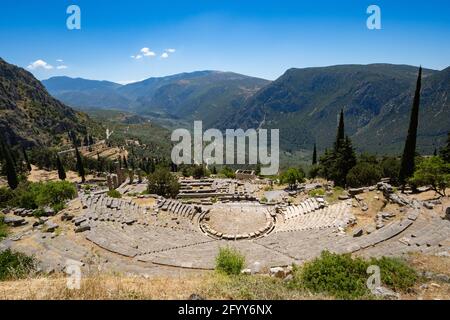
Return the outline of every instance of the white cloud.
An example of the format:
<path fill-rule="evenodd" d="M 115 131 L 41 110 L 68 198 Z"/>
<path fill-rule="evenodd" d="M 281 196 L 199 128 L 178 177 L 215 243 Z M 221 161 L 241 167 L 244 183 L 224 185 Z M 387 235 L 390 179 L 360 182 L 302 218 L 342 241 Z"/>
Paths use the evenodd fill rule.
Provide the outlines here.
<path fill-rule="evenodd" d="M 154 56 L 156 55 L 155 52 L 151 51 L 149 48 L 145 47 L 141 49 L 140 52 L 145 56 Z"/>
<path fill-rule="evenodd" d="M 149 48 L 147 47 L 145 47 L 141 49 L 139 54 L 135 55 L 132 55 L 131 58 L 134 59 L 138 60 L 143 58 L 146 57 L 153 57 L 157 55 L 156 53 Z M 171 48 L 164 50 L 164 52 L 159 56 L 164 59 L 165 59 L 169 57 L 169 54 L 175 53 L 176 51 L 176 49 Z"/>
<path fill-rule="evenodd" d="M 67 69 L 69 67 L 65 65 L 62 65 L 55 67 L 59 70 Z"/>
<path fill-rule="evenodd" d="M 48 70 L 53 69 L 53 66 L 44 61 L 40 59 L 33 62 L 29 65 L 26 67 L 31 70 L 35 70 L 40 68 Z"/>
<path fill-rule="evenodd" d="M 151 57 L 156 56 L 156 53 L 150 50 L 149 48 L 145 47 L 141 49 L 139 54 L 136 55 L 132 55 L 131 58 L 134 59 L 138 60 L 143 58 L 144 57 Z"/>
<path fill-rule="evenodd" d="M 57 59 L 56 61 L 60 63 L 64 62 L 64 60 L 62 59 Z"/>

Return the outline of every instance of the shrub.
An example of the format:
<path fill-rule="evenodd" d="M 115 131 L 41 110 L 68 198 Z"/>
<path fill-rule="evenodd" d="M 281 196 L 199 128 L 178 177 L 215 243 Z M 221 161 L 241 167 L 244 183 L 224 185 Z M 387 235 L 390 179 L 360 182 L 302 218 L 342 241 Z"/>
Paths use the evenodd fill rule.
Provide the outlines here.
<path fill-rule="evenodd" d="M 26 277 L 29 273 L 35 269 L 35 262 L 34 258 L 18 252 L 13 252 L 9 249 L 6 250 L 0 253 L 0 281 Z"/>
<path fill-rule="evenodd" d="M 230 248 L 220 248 L 218 256 L 216 258 L 216 270 L 224 273 L 228 275 L 239 275 L 244 267 L 245 261 L 245 257 L 235 249 Z"/>
<path fill-rule="evenodd" d="M 7 227 L 5 223 L 4 225 L 4 218 L 1 214 L 0 216 L 0 241 L 3 237 L 4 239 L 7 235 Z"/>
<path fill-rule="evenodd" d="M 74 198 L 78 192 L 72 183 L 65 181 L 55 181 L 57 182 L 35 183 L 26 183 L 20 184 L 18 188 L 14 192 L 14 197 L 8 202 L 13 206 L 29 209 L 38 209 L 47 206 L 51 206 L 55 211 L 59 211 L 63 207 L 66 200 Z"/>
<path fill-rule="evenodd" d="M 301 271 L 300 278 L 301 284 L 306 288 L 316 293 L 324 293 L 329 294 L 341 299 L 353 299 L 369 295 L 369 291 L 366 285 L 367 276 L 366 272 L 367 268 L 367 262 L 360 258 L 352 259 L 351 255 L 342 255 L 334 254 L 324 251 L 321 256 L 310 262 L 306 263 Z"/>
<path fill-rule="evenodd" d="M 234 171 L 230 168 L 226 166 L 221 170 L 221 174 L 227 178 L 234 179 L 236 176 Z"/>
<path fill-rule="evenodd" d="M 61 211 L 66 207 L 64 203 L 59 203 L 52 205 L 52 209 L 56 212 L 60 212 Z"/>
<path fill-rule="evenodd" d="M 204 166 L 202 165 L 195 165 L 192 171 L 192 175 L 194 179 L 200 179 L 204 177 L 206 175 Z"/>
<path fill-rule="evenodd" d="M 450 187 L 450 163 L 445 163 L 444 160 L 439 157 L 435 156 L 435 157 L 426 158 L 421 161 L 418 165 L 413 177 L 410 179 L 410 183 L 414 184 L 419 186 L 430 185 L 435 192 L 442 196 L 446 196 L 446 188 Z"/>
<path fill-rule="evenodd" d="M 372 296 L 366 285 L 368 277 L 367 270 L 370 265 L 375 265 L 379 267 L 381 272 L 381 284 L 397 291 L 405 291 L 412 287 L 418 279 L 415 271 L 402 260 L 394 258 L 383 257 L 379 259 L 373 258 L 369 260 L 365 260 L 361 258 L 352 258 L 350 254 L 339 255 L 324 251 L 321 256 L 305 264 L 302 269 L 294 269 L 294 280 L 291 286 L 305 288 L 310 290 L 315 293 L 322 293 L 329 294 L 341 299 L 353 299 Z"/>
<path fill-rule="evenodd" d="M 308 178 L 313 179 L 317 178 L 319 175 L 320 171 L 320 167 L 317 165 L 313 165 L 310 169 L 308 173 Z"/>
<path fill-rule="evenodd" d="M 280 183 L 286 183 L 288 184 L 290 189 L 295 189 L 297 183 L 301 183 L 304 182 L 305 175 L 303 170 L 300 168 L 301 169 L 294 168 L 290 168 L 280 176 Z"/>
<path fill-rule="evenodd" d="M 148 186 L 148 190 L 150 194 L 156 194 L 165 197 L 170 197 L 175 198 L 179 191 L 179 184 L 177 178 L 173 175 L 171 173 L 168 169 L 164 168 L 157 168 L 155 172 L 149 175 L 148 180 L 149 181 Z"/>
<path fill-rule="evenodd" d="M 383 257 L 379 259 L 372 258 L 370 261 L 370 265 L 376 265 L 380 267 L 381 275 L 381 279 L 382 283 L 391 288 L 398 291 L 398 290 L 405 291 L 412 287 L 418 279 L 417 275 L 414 269 L 407 265 L 406 262 L 398 258 Z"/>
<path fill-rule="evenodd" d="M 14 192 L 9 188 L 5 187 L 0 187 L 0 208 L 4 208 L 8 206 L 8 203 L 12 200 L 14 196 Z"/>
<path fill-rule="evenodd" d="M 390 178 L 390 184 L 395 185 L 399 185 L 399 175 L 401 163 L 399 159 L 392 157 L 387 157 L 382 160 L 380 165 L 381 167 L 383 177 Z"/>
<path fill-rule="evenodd" d="M 120 192 L 116 190 L 111 190 L 107 192 L 107 196 L 108 196 L 112 198 L 122 198 L 122 196 Z"/>
<path fill-rule="evenodd" d="M 77 191 L 73 183 L 66 181 L 56 181 L 54 182 L 40 183 L 36 183 L 31 185 L 31 189 L 34 194 L 36 194 L 36 204 L 40 207 L 48 205 L 55 207 L 61 206 L 65 201 L 69 199 L 73 199 L 76 195 Z"/>
<path fill-rule="evenodd" d="M 366 162 L 360 162 L 350 170 L 348 174 L 346 179 L 348 186 L 353 187 L 360 187 L 373 185 L 377 183 L 382 178 L 382 174 L 381 170 L 379 166 L 375 164 Z"/>
<path fill-rule="evenodd" d="M 38 207 L 36 200 L 37 195 L 36 193 L 36 189 L 32 189 L 30 183 L 23 183 L 18 185 L 20 186 L 15 190 L 14 191 L 14 197 L 10 202 L 11 206 L 22 207 L 20 208 L 31 209 L 37 209 Z"/>
<path fill-rule="evenodd" d="M 33 211 L 33 216 L 36 218 L 38 218 L 46 216 L 46 214 L 44 210 L 42 209 L 37 209 Z"/>

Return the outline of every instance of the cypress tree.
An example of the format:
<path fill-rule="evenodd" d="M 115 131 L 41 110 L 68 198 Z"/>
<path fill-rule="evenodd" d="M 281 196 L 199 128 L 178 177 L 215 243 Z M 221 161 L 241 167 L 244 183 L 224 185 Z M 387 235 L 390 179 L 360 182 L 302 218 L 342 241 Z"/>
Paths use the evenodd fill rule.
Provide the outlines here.
<path fill-rule="evenodd" d="M 0 147 L 2 156 L 3 156 L 7 179 L 9 187 L 14 190 L 18 187 L 18 179 L 16 169 L 14 163 L 14 161 L 12 157 L 11 152 L 8 146 L 4 141 L 2 137 L 0 137 Z"/>
<path fill-rule="evenodd" d="M 97 172 L 101 173 L 102 172 L 104 171 L 104 166 L 103 159 L 101 158 L 99 153 L 97 151 Z"/>
<path fill-rule="evenodd" d="M 87 134 L 84 138 L 84 146 L 89 146 L 89 139 Z"/>
<path fill-rule="evenodd" d="M 60 159 L 59 155 L 57 153 L 56 158 L 56 163 L 58 174 L 58 176 L 60 180 L 64 180 L 66 179 L 66 175 L 65 170 Z"/>
<path fill-rule="evenodd" d="M 421 87 L 422 67 L 420 67 L 419 70 L 414 98 L 407 137 L 406 140 L 403 155 L 402 154 L 400 173 L 399 175 L 400 183 L 404 186 L 407 179 L 413 175 L 415 168 L 415 159 L 417 136 L 417 132 L 419 116 L 420 98 Z"/>
<path fill-rule="evenodd" d="M 317 163 L 317 152 L 316 143 L 314 143 L 313 155 L 312 164 L 312 165 L 316 165 Z"/>
<path fill-rule="evenodd" d="M 31 164 L 30 162 L 28 156 L 24 147 L 22 147 L 23 156 L 27 167 L 27 169 L 30 173 L 32 170 Z"/>
<path fill-rule="evenodd" d="M 89 135 L 89 145 L 93 145 L 94 144 L 94 140 L 92 136 L 93 135 Z"/>
<path fill-rule="evenodd" d="M 83 164 L 82 158 L 77 147 L 75 147 L 76 157 L 76 168 L 82 180 L 82 183 L 86 182 L 85 181 L 85 172 Z"/>

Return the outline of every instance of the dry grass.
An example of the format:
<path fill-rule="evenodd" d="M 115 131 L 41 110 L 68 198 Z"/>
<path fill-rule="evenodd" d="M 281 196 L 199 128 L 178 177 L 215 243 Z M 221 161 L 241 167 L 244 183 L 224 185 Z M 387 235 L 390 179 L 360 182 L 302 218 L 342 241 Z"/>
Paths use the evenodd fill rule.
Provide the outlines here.
<path fill-rule="evenodd" d="M 444 257 L 431 255 L 427 255 L 419 253 L 414 253 L 409 256 L 408 261 L 412 267 L 419 271 L 428 271 L 439 274 L 445 274 L 450 276 L 450 257 Z"/>
<path fill-rule="evenodd" d="M 428 280 L 424 283 L 420 283 L 415 286 L 410 294 L 404 296 L 403 299 L 437 300 L 450 300 L 450 283 L 432 280 Z M 409 255 L 408 261 L 417 271 L 427 271 L 436 274 L 441 274 L 450 275 L 450 258 L 446 257 L 440 257 L 431 255 L 427 255 L 419 253 Z"/>
<path fill-rule="evenodd" d="M 0 282 L 0 299 L 21 300 L 132 300 L 179 300 L 188 299 L 194 293 L 206 299 L 231 300 L 239 300 L 298 299 L 324 299 L 328 297 L 316 296 L 296 290 L 288 289 L 280 279 L 276 279 L 265 276 L 244 276 L 230 277 L 213 273 L 205 273 L 205 274 L 187 277 L 151 278 L 134 277 L 117 275 L 100 275 L 83 279 L 79 290 L 69 290 L 66 285 L 67 280 L 63 277 L 42 278 Z"/>
<path fill-rule="evenodd" d="M 131 198 L 133 202 L 139 205 L 143 206 L 147 206 L 151 207 L 155 205 L 156 203 L 156 199 L 154 198 L 133 198 L 135 197 Z"/>
<path fill-rule="evenodd" d="M 45 300 L 167 300 L 179 300 L 188 299 L 192 294 L 196 294 L 206 299 L 229 300 L 302 300 L 333 299 L 329 296 L 312 294 L 304 289 L 295 288 L 288 285 L 282 280 L 264 275 L 250 276 L 228 276 L 212 272 L 205 272 L 200 274 L 195 274 L 165 277 L 153 277 L 147 278 L 117 274 L 99 274 L 83 279 L 79 290 L 69 290 L 66 285 L 67 279 L 62 275 L 30 279 L 0 282 L 0 300 L 6 299 Z M 407 293 L 401 295 L 401 299 L 422 299 L 426 300 L 439 299 L 450 299 L 450 283 L 432 281 L 420 282 Z M 418 270 L 425 270 L 437 273 L 449 274 L 450 266 L 450 259 L 446 258 L 416 254 L 411 256 L 409 262 Z"/>
<path fill-rule="evenodd" d="M 132 300 L 153 299 L 157 300 L 166 299 L 186 299 L 205 281 L 202 277 L 178 278 L 153 278 L 147 279 L 140 277 L 129 277 L 117 275 L 100 275 L 82 279 L 80 290 L 71 290 L 66 287 L 67 279 L 62 277 L 31 279 L 3 282 L 0 283 L 0 299 L 53 300 L 116 300 L 121 299 Z"/>
<path fill-rule="evenodd" d="M 28 182 L 40 182 L 59 181 L 58 172 L 55 170 L 51 171 L 43 170 L 38 169 L 36 166 L 32 165 L 32 170 L 27 178 Z M 67 171 L 66 174 L 67 176 L 66 180 L 70 182 L 75 183 L 81 182 L 81 179 L 76 172 L 72 171 Z M 87 174 L 86 179 L 88 181 L 94 178 L 92 175 L 88 175 Z"/>

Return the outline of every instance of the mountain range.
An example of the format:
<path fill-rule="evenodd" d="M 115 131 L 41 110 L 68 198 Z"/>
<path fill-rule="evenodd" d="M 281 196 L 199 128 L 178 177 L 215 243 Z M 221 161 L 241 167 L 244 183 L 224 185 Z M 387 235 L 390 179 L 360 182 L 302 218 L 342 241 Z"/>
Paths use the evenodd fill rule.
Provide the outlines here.
<path fill-rule="evenodd" d="M 331 147 L 340 110 L 344 110 L 346 121 L 346 131 L 359 151 L 397 154 L 401 152 L 406 134 L 418 68 L 406 65 L 373 64 L 369 65 L 344 65 L 314 68 L 290 69 L 274 82 L 229 72 L 211 71 L 201 71 L 157 78 L 150 78 L 140 82 L 124 85 L 109 82 L 59 77 L 42 81 L 52 95 L 73 107 L 113 108 L 135 112 L 140 115 L 163 115 L 187 121 L 203 120 L 204 127 L 231 128 L 279 128 L 282 149 L 286 151 L 310 150 L 315 142 L 320 150 Z M 450 67 L 441 71 L 424 69 L 420 121 L 418 137 L 418 152 L 430 153 L 443 144 L 450 129 L 450 103 L 448 99 L 450 90 Z"/>
<path fill-rule="evenodd" d="M 282 148 L 286 150 L 309 149 L 316 143 L 321 150 L 331 147 L 335 137 L 339 111 L 343 108 L 345 116 L 346 133 L 352 138 L 356 147 L 360 151 L 397 154 L 401 152 L 407 132 L 418 70 L 416 67 L 400 65 L 372 64 L 374 65 L 348 65 L 319 68 L 291 69 L 278 79 L 255 94 L 237 112 L 221 122 L 222 127 L 242 126 L 246 128 L 256 127 L 279 128 Z M 447 133 L 450 129 L 450 67 L 442 71 L 424 69 L 423 74 L 420 119 L 418 134 L 418 151 L 429 154 L 433 152 L 435 147 L 443 145 Z"/>
<path fill-rule="evenodd" d="M 57 100 L 50 95 L 42 84 L 30 73 L 23 69 L 8 63 L 0 58 L 0 132 L 3 137 L 9 144 L 14 145 L 19 143 L 25 147 L 39 145 L 44 145 L 48 146 L 57 144 L 67 140 L 69 130 L 82 136 L 99 130 L 100 126 L 91 120 L 86 114 L 76 111 Z"/>
<path fill-rule="evenodd" d="M 56 77 L 42 81 L 52 95 L 71 106 L 78 108 L 95 108 L 116 109 L 135 112 L 144 115 L 162 115 L 186 120 L 203 119 L 206 126 L 212 125 L 218 117 L 232 112 L 265 85 L 270 82 L 266 80 L 250 77 L 230 72 L 210 71 L 198 71 L 190 73 L 184 73 L 166 77 L 152 78 L 139 82 L 124 85 L 103 81 L 86 80 L 78 78 L 74 79 L 66 77 Z M 220 110 L 220 114 L 216 113 Z"/>

